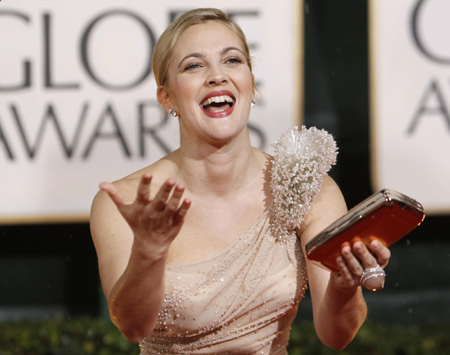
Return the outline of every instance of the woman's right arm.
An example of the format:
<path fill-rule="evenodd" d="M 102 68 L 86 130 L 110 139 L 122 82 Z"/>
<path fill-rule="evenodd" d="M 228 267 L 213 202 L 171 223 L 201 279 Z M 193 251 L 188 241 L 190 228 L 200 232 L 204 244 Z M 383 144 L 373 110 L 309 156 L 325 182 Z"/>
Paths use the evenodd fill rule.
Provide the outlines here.
<path fill-rule="evenodd" d="M 103 183 L 100 186 L 103 191 L 99 192 L 93 203 L 91 213 L 91 232 L 98 256 L 100 275 L 104 292 L 107 299 L 111 319 L 130 342 L 137 342 L 149 335 L 155 326 L 164 295 L 164 274 L 165 262 L 170 244 L 179 232 L 184 221 L 184 217 L 190 205 L 190 201 L 186 199 L 181 203 L 184 186 L 175 184 L 173 179 L 167 180 L 157 193 L 154 199 L 150 200 L 150 191 L 151 175 L 145 173 L 140 180 L 135 201 L 129 204 L 115 184 Z"/>

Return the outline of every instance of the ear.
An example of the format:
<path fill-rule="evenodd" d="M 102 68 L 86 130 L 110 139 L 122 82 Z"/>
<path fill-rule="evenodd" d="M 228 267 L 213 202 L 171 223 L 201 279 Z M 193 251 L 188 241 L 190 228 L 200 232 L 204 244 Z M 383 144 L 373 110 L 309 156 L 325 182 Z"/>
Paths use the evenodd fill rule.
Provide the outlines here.
<path fill-rule="evenodd" d="M 174 108 L 174 105 L 170 94 L 167 88 L 163 86 L 159 86 L 157 90 L 157 98 L 158 102 L 162 105 L 164 109 L 168 112 L 170 108 Z"/>

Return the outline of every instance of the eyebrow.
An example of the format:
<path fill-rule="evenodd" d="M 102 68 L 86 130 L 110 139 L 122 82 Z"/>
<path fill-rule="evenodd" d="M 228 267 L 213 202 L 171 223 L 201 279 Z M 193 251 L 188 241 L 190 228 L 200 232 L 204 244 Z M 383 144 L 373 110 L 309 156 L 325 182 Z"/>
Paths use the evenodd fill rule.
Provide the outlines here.
<path fill-rule="evenodd" d="M 202 58 L 206 57 L 206 55 L 202 53 L 198 52 L 194 52 L 194 53 L 189 54 L 183 58 L 180 62 L 178 66 L 178 68 L 180 68 L 182 64 L 186 59 L 191 58 Z M 244 52 L 240 49 L 236 47 L 227 47 L 223 49 L 222 50 L 220 54 L 223 55 L 231 51 L 235 50 L 239 51 L 245 58 L 245 56 Z"/>

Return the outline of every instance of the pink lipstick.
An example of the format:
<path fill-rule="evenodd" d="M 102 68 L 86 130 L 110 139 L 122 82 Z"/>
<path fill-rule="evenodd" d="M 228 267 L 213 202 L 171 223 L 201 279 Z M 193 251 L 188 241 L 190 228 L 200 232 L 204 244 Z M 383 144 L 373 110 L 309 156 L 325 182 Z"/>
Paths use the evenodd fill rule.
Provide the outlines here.
<path fill-rule="evenodd" d="M 207 116 L 213 118 L 221 118 L 225 117 L 229 115 L 233 112 L 236 100 L 234 95 L 231 91 L 227 90 L 222 90 L 218 91 L 214 91 L 209 93 L 204 97 L 199 105 L 200 107 Z"/>

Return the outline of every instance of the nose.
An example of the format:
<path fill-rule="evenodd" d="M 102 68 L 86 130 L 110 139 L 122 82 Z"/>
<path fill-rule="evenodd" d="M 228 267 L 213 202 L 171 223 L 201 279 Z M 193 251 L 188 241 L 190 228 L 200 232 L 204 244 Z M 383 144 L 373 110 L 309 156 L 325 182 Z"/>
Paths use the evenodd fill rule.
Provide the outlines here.
<path fill-rule="evenodd" d="M 208 76 L 207 81 L 208 86 L 216 86 L 225 84 L 229 81 L 227 76 L 221 68 L 217 66 L 213 66 L 215 67 L 211 68 L 210 72 Z"/>

